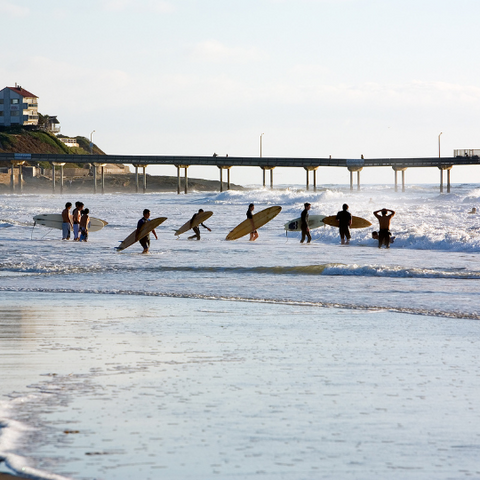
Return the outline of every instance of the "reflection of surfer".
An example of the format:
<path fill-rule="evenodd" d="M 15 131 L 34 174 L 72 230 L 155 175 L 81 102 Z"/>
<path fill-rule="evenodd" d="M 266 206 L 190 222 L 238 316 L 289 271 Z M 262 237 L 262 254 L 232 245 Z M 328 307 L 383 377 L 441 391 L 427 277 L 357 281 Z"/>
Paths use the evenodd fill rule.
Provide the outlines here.
<path fill-rule="evenodd" d="M 199 225 L 193 227 L 191 227 L 195 233 L 196 234 L 187 238 L 189 239 L 195 239 L 200 240 L 200 232 Z M 203 209 L 199 209 L 199 211 L 193 215 L 190 221 L 190 226 L 193 224 L 194 220 L 198 214 L 202 213 L 205 211 Z M 200 223 L 201 226 L 205 228 L 209 231 L 211 232 L 211 229 L 203 224 L 204 223 Z"/>
<path fill-rule="evenodd" d="M 302 234 L 300 243 L 304 243 L 305 239 L 306 237 L 307 239 L 307 243 L 311 243 L 311 238 L 309 226 L 308 222 L 309 220 L 309 215 L 308 211 L 309 211 L 311 207 L 311 203 L 305 203 L 304 206 L 305 207 L 301 214 L 301 223 L 300 221 L 301 230 Z"/>
<path fill-rule="evenodd" d="M 395 211 L 388 209 L 383 209 L 373 212 L 375 216 L 379 221 L 380 229 L 378 235 L 378 240 L 379 244 L 378 247 L 381 248 L 383 242 L 387 248 L 389 248 L 390 240 L 390 235 L 391 235 L 389 231 L 391 218 L 395 215 Z M 378 214 L 381 212 L 382 215 Z M 390 212 L 390 214 L 387 213 Z"/>
<path fill-rule="evenodd" d="M 246 213 L 247 219 L 250 219 L 252 227 L 252 231 L 250 233 L 250 241 L 255 241 L 258 237 L 258 233 L 255 227 L 253 220 L 253 215 L 254 205 L 255 204 L 251 203 L 248 208 L 247 212 Z"/>
<path fill-rule="evenodd" d="M 341 239 L 341 244 L 349 244 L 350 239 L 351 237 L 350 232 L 350 228 L 352 221 L 352 217 L 348 209 L 349 208 L 347 204 L 343 204 L 342 211 L 337 212 L 336 218 L 339 222 L 339 231 Z"/>
<path fill-rule="evenodd" d="M 149 221 L 150 212 L 147 208 L 143 212 L 143 217 L 138 221 L 137 228 L 135 236 L 135 241 L 137 241 L 140 233 L 140 231 L 144 224 Z M 150 236 L 148 233 L 146 236 L 139 240 L 140 243 L 144 249 L 142 253 L 148 253 L 150 244 Z M 153 229 L 152 232 L 158 241 L 157 233 Z"/>

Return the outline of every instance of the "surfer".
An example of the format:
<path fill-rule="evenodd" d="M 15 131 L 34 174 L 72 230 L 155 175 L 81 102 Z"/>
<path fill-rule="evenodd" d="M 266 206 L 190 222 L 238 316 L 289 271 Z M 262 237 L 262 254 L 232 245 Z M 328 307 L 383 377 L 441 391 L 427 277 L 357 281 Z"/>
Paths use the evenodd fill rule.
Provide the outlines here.
<path fill-rule="evenodd" d="M 387 248 L 389 248 L 390 242 L 390 236 L 391 234 L 389 230 L 390 228 L 390 223 L 392 218 L 395 214 L 395 211 L 388 209 L 384 208 L 373 212 L 375 216 L 379 221 L 379 225 L 380 227 L 378 235 L 378 243 L 379 241 L 378 247 L 381 248 L 383 242 Z M 390 214 L 387 213 L 390 212 Z"/>
<path fill-rule="evenodd" d="M 88 232 L 90 221 L 89 213 L 89 209 L 88 208 L 81 211 L 81 217 L 79 226 L 80 228 L 80 236 L 79 241 L 82 241 L 87 242 L 88 240 Z"/>
<path fill-rule="evenodd" d="M 68 240 L 70 239 L 71 229 L 73 229 L 72 218 L 71 220 L 70 210 L 72 206 L 72 203 L 68 202 L 65 204 L 65 208 L 62 212 L 62 240 Z"/>
<path fill-rule="evenodd" d="M 246 213 L 247 219 L 251 219 L 252 230 L 250 233 L 250 241 L 255 241 L 258 237 L 258 233 L 256 229 L 254 224 L 253 217 L 254 204 L 252 203 L 251 203 L 248 208 L 247 212 Z"/>
<path fill-rule="evenodd" d="M 342 210 L 337 213 L 336 218 L 339 222 L 339 232 L 341 239 L 341 244 L 349 244 L 351 236 L 350 233 L 350 228 L 352 221 L 352 216 L 348 210 L 349 206 L 343 203 Z"/>
<path fill-rule="evenodd" d="M 73 225 L 74 241 L 79 241 L 80 233 L 79 229 L 80 229 L 81 212 L 83 209 L 84 205 L 82 202 L 78 201 L 75 204 L 75 208 L 72 213 Z"/>
<path fill-rule="evenodd" d="M 204 210 L 203 209 L 199 209 L 199 211 L 193 215 L 190 221 L 190 225 L 193 230 L 196 234 L 187 238 L 190 239 L 188 240 L 196 238 L 198 240 L 200 240 L 200 230 L 199 225 L 192 227 L 192 225 L 197 215 L 204 212 Z M 205 228 L 211 233 L 211 229 L 203 224 L 204 223 L 200 223 L 201 226 Z"/>
<path fill-rule="evenodd" d="M 301 214 L 301 230 L 302 234 L 300 243 L 304 243 L 305 239 L 306 237 L 307 239 L 307 243 L 311 243 L 311 238 L 309 226 L 309 215 L 308 211 L 310 210 L 311 206 L 311 204 L 307 202 L 308 203 L 304 203 L 304 209 Z"/>
<path fill-rule="evenodd" d="M 143 217 L 138 221 L 136 233 L 135 237 L 135 241 L 137 241 L 142 227 L 145 223 L 149 221 L 150 214 L 150 210 L 146 209 L 143 212 Z M 140 243 L 144 249 L 142 253 L 148 253 L 150 245 L 150 234 L 148 234 L 139 240 Z M 153 229 L 152 232 L 158 241 L 157 233 Z"/>

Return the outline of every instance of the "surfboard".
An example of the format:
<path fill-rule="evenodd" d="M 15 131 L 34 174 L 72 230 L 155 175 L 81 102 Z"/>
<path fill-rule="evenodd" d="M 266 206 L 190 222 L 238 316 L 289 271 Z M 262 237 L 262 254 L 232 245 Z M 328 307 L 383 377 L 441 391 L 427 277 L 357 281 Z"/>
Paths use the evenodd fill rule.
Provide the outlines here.
<path fill-rule="evenodd" d="M 372 223 L 365 219 L 360 217 L 352 216 L 352 225 L 349 227 L 354 229 L 357 228 L 364 228 L 368 227 L 372 225 Z M 339 223 L 335 216 L 328 216 L 323 219 L 323 223 L 330 226 L 335 227 L 339 227 Z"/>
<path fill-rule="evenodd" d="M 261 227 L 267 223 L 278 215 L 283 208 L 280 206 L 274 206 L 263 210 L 253 215 L 254 228 L 257 229 Z M 252 232 L 252 222 L 250 219 L 246 219 L 237 226 L 227 235 L 226 240 L 235 240 L 240 238 Z"/>
<path fill-rule="evenodd" d="M 309 215 L 308 225 L 310 229 L 315 229 L 324 226 L 323 219 L 326 217 L 323 215 Z M 284 226 L 285 230 L 290 231 L 301 231 L 301 218 L 297 218 L 288 222 Z"/>
<path fill-rule="evenodd" d="M 178 236 L 192 228 L 196 226 L 197 226 L 205 221 L 213 215 L 213 212 L 209 211 L 205 211 L 197 214 L 191 226 L 190 224 L 190 220 L 186 222 L 183 226 L 178 229 L 174 234 Z"/>
<path fill-rule="evenodd" d="M 135 239 L 136 233 L 136 229 L 126 238 L 122 241 L 120 245 L 115 248 L 119 251 L 122 251 L 135 243 L 139 240 L 143 238 L 167 219 L 167 217 L 158 217 L 147 222 L 141 227 L 140 233 L 137 239 Z"/>
<path fill-rule="evenodd" d="M 51 228 L 62 229 L 63 220 L 61 214 L 43 214 L 32 217 L 36 224 Z M 89 232 L 96 232 L 102 229 L 108 222 L 94 217 L 90 217 L 90 223 Z"/>

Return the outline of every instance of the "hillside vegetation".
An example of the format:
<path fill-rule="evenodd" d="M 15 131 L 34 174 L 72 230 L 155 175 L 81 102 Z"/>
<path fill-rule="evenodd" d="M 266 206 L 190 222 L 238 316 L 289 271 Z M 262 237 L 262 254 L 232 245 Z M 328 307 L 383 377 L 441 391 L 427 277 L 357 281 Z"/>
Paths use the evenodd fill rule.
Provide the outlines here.
<path fill-rule="evenodd" d="M 89 145 L 89 141 L 87 138 L 80 136 L 75 137 L 80 148 L 69 148 L 54 135 L 43 131 L 32 131 L 18 128 L 2 131 L 0 131 L 0 153 L 34 153 L 57 154 L 79 154 L 86 155 L 90 154 Z M 92 154 L 103 155 L 106 154 L 94 144 Z"/>

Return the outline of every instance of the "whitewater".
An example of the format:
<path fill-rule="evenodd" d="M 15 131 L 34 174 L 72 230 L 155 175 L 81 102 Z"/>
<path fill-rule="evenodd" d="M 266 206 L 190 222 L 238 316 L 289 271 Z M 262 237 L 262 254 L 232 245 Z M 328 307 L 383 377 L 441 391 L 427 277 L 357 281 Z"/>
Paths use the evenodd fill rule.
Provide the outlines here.
<path fill-rule="evenodd" d="M 33 478 L 280 478 L 460 478 L 477 475 L 479 409 L 476 404 L 478 377 L 480 215 L 468 213 L 480 205 L 480 184 L 453 185 L 451 194 L 440 194 L 434 185 L 409 186 L 404 193 L 382 186 L 363 186 L 360 192 L 332 185 L 313 192 L 298 188 L 259 189 L 179 195 L 169 193 L 84 195 L 0 195 L 0 311 L 2 315 L 0 345 L 0 461 L 0 471 L 28 475 Z M 353 215 L 372 221 L 372 227 L 352 230 L 351 245 L 340 245 L 338 230 L 327 226 L 312 230 L 312 244 L 299 244 L 300 233 L 285 233 L 284 224 L 300 215 L 304 202 L 312 203 L 310 214 L 333 215 L 347 202 Z M 109 222 L 103 230 L 91 234 L 87 243 L 61 241 L 61 231 L 33 225 L 33 215 L 62 212 L 65 202 L 81 200 L 93 216 Z M 249 203 L 255 203 L 255 212 L 274 205 L 283 206 L 280 214 L 260 230 L 257 242 L 224 240 L 229 231 L 243 220 Z M 169 218 L 157 229 L 158 241 L 152 237 L 150 254 L 142 256 L 138 243 L 120 253 L 114 248 L 134 230 L 144 208 L 151 209 L 151 217 Z M 372 211 L 384 208 L 396 210 L 391 227 L 395 240 L 390 249 L 378 249 L 370 234 L 379 227 Z M 173 233 L 199 209 L 214 211 L 199 241 L 188 241 L 188 233 L 178 238 Z"/>

